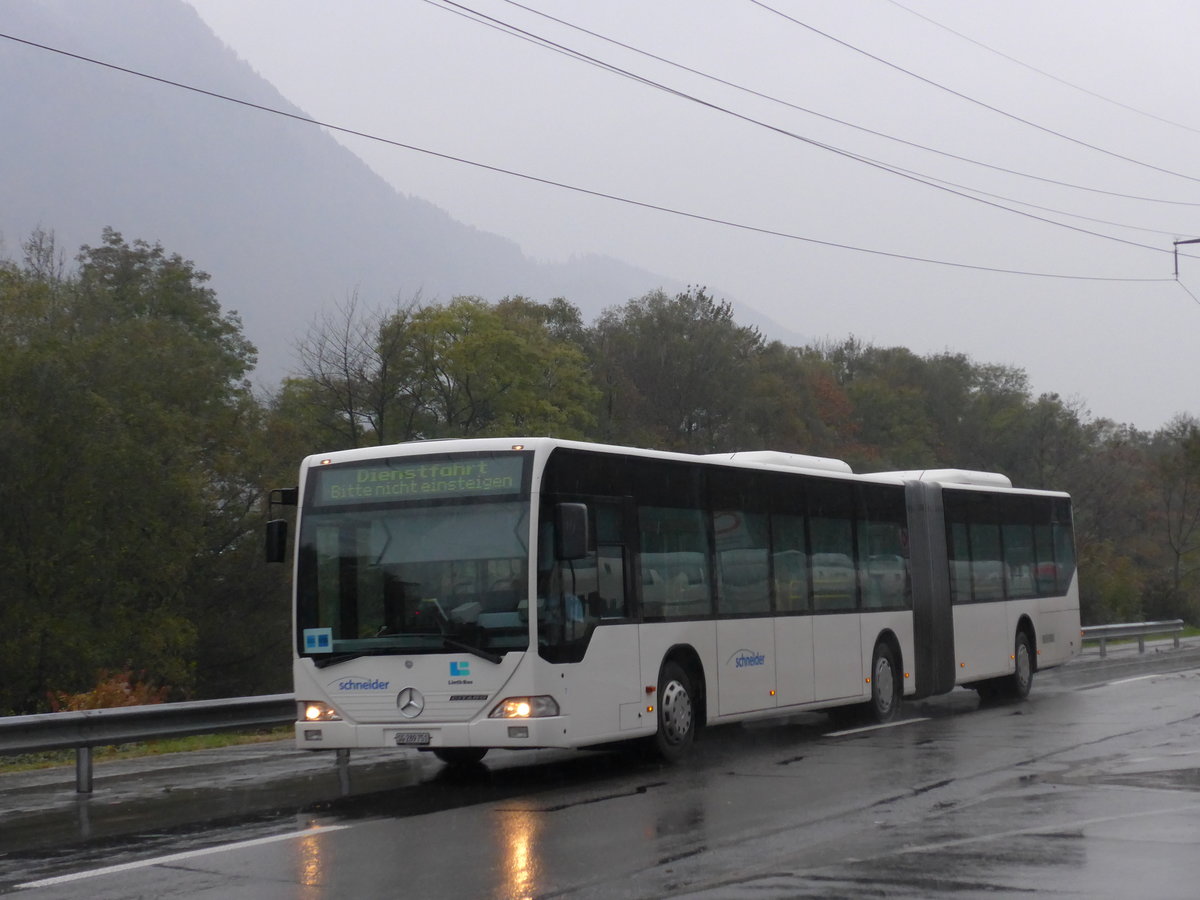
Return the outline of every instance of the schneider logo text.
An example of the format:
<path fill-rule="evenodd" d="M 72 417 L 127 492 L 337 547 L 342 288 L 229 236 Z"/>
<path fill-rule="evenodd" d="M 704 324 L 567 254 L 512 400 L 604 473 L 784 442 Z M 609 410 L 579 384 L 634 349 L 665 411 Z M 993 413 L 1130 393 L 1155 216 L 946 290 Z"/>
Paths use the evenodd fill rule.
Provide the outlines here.
<path fill-rule="evenodd" d="M 347 678 L 337 683 L 337 687 L 339 691 L 382 690 L 386 690 L 391 682 L 377 679 L 371 679 L 367 680 L 352 678 Z"/>

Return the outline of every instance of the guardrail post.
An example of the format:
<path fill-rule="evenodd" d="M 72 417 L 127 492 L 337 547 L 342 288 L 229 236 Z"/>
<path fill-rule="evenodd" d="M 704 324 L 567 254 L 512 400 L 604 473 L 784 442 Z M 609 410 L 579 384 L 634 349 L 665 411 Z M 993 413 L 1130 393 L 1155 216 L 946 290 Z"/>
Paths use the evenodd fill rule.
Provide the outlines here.
<path fill-rule="evenodd" d="M 1145 635 L 1138 635 L 1138 643 L 1139 653 L 1144 653 L 1145 649 Z"/>
<path fill-rule="evenodd" d="M 1099 655 L 1101 659 L 1106 658 L 1106 638 L 1099 638 Z"/>
<path fill-rule="evenodd" d="M 93 771 L 92 748 L 88 746 L 81 746 L 76 748 L 76 792 L 82 794 L 90 794 L 93 790 Z"/>

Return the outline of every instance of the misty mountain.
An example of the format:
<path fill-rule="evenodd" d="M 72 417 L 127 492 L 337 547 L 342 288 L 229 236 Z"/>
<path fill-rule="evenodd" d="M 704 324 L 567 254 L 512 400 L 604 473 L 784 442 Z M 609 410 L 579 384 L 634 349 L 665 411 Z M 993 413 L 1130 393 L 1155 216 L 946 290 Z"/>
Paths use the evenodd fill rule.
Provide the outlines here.
<path fill-rule="evenodd" d="M 260 349 L 259 381 L 272 386 L 293 366 L 292 347 L 319 314 L 355 293 L 371 307 L 418 296 L 430 302 L 467 294 L 494 300 L 519 293 L 543 301 L 560 295 L 580 307 L 589 321 L 603 309 L 656 289 L 681 290 L 682 283 L 606 258 L 590 256 L 559 264 L 532 262 L 511 240 L 464 225 L 419 197 L 399 192 L 318 127 L 12 40 L 0 38 L 0 230 L 5 256 L 20 257 L 20 244 L 37 226 L 53 232 L 69 260 L 82 244 L 99 245 L 103 227 L 112 226 L 127 239 L 160 243 L 207 272 L 224 308 L 239 312 L 247 335 Z M 3 4 L 0 31 L 15 38 L 294 114 L 304 115 L 212 33 L 191 7 L 178 0 L 39 0 Z"/>

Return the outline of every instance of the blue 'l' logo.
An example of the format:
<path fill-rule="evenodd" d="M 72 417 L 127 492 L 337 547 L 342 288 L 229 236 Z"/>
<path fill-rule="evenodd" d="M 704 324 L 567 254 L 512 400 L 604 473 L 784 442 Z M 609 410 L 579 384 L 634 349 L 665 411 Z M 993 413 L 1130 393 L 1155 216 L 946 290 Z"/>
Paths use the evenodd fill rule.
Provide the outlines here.
<path fill-rule="evenodd" d="M 450 661 L 450 675 L 453 677 L 466 677 L 470 675 L 469 666 L 469 662 L 458 662 Z"/>

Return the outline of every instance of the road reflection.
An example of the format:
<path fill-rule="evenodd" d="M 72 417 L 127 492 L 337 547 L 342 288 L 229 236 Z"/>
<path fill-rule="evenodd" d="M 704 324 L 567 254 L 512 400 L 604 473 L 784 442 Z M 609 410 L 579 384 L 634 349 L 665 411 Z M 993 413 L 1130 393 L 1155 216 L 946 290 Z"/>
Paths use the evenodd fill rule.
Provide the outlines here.
<path fill-rule="evenodd" d="M 506 862 L 504 870 L 505 878 L 497 896 L 509 900 L 532 900 L 540 868 L 537 850 L 539 833 L 542 826 L 542 813 L 531 810 L 513 809 L 502 811 L 500 834 L 503 842 L 502 855 Z"/>
<path fill-rule="evenodd" d="M 301 885 L 308 887 L 320 886 L 324 881 L 326 864 L 322 854 L 322 839 L 319 834 L 313 833 L 300 838 L 296 843 L 296 850 L 298 857 L 298 880 Z"/>

